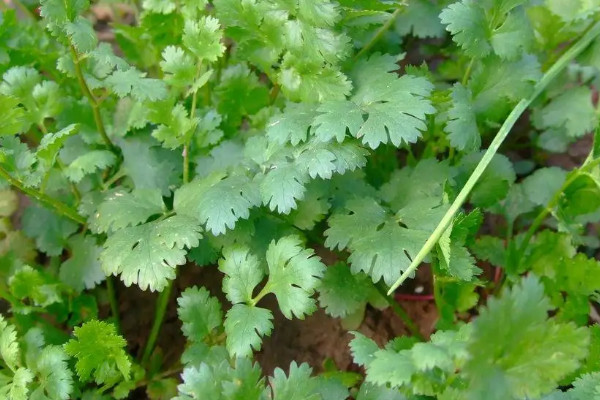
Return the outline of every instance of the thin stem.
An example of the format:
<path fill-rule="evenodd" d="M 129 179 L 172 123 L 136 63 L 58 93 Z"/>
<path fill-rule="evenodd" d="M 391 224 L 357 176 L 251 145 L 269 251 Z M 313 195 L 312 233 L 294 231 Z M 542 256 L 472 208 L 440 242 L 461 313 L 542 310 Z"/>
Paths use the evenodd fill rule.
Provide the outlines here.
<path fill-rule="evenodd" d="M 92 109 L 94 120 L 97 128 L 106 146 L 113 150 L 116 148 L 107 134 L 100 114 L 99 103 L 89 88 L 85 80 L 80 64 L 80 57 L 72 43 L 69 47 L 75 67 L 75 71 L 79 85 L 85 97 L 87 97 Z"/>
<path fill-rule="evenodd" d="M 391 15 L 389 19 L 379 29 L 374 35 L 368 43 L 355 55 L 354 59 L 358 59 L 365 53 L 373 47 L 383 36 L 389 29 L 395 21 L 398 16 L 404 9 L 403 5 L 400 5 Z"/>
<path fill-rule="evenodd" d="M 120 316 L 117 298 L 112 275 L 106 276 L 106 286 L 108 294 L 110 307 L 111 308 L 111 312 L 117 332 L 121 332 L 120 320 Z"/>
<path fill-rule="evenodd" d="M 160 292 L 157 301 L 153 324 L 142 357 L 142 364 L 145 364 L 148 360 L 153 350 L 161 328 L 164 318 L 169 300 L 173 285 L 173 281 L 169 281 L 169 282 L 162 292 Z"/>
<path fill-rule="evenodd" d="M 387 302 L 390 307 L 401 319 L 412 335 L 420 341 L 425 341 L 425 339 L 420 332 L 418 327 L 408 314 L 390 295 L 386 293 L 385 288 L 378 283 L 374 285 L 376 289 Z"/>
<path fill-rule="evenodd" d="M 35 17 L 27 7 L 19 0 L 12 0 L 12 3 L 27 17 L 35 20 Z"/>
<path fill-rule="evenodd" d="M 520 263 L 521 260 L 524 255 L 529 243 L 534 235 L 546 218 L 558 204 L 564 191 L 576 180 L 579 175 L 579 172 L 584 172 L 591 167 L 596 165 L 600 160 L 595 160 L 595 162 L 586 161 L 582 167 L 577 170 L 572 172 L 563 184 L 554 194 L 548 203 L 538 214 L 529 227 L 521 242 L 516 254 L 515 260 Z M 587 160 L 590 160 L 589 156 Z"/>
<path fill-rule="evenodd" d="M 471 58 L 471 59 L 464 74 L 461 82 L 463 86 L 466 86 L 470 77 L 472 71 L 473 65 L 474 67 L 475 58 Z"/>
<path fill-rule="evenodd" d="M 412 275 L 437 242 L 467 198 L 469 194 L 482 175 L 503 142 L 518 119 L 531 103 L 556 77 L 570 62 L 588 46 L 590 42 L 600 34 L 600 22 L 597 22 L 568 50 L 558 60 L 544 75 L 534 88 L 533 94 L 529 98 L 521 100 L 513 109 L 503 124 L 477 166 L 438 225 L 418 253 L 413 259 L 410 265 L 391 287 L 387 293 L 391 293 L 410 276 Z"/>
<path fill-rule="evenodd" d="M 255 297 L 250 300 L 248 304 L 252 306 L 254 306 L 265 296 L 270 293 L 270 289 L 269 282 L 267 282 L 260 292 Z"/>
<path fill-rule="evenodd" d="M 126 173 L 125 169 L 121 166 L 121 168 L 111 177 L 105 182 L 102 184 L 103 188 L 103 190 L 107 190 L 113 184 L 118 180 L 126 175 Z"/>
<path fill-rule="evenodd" d="M 51 209 L 81 225 L 85 224 L 86 219 L 69 206 L 32 188 L 27 187 L 19 180 L 11 176 L 9 172 L 0 165 L 0 177 L 4 178 L 11 185 L 20 191 L 34 198 Z"/>

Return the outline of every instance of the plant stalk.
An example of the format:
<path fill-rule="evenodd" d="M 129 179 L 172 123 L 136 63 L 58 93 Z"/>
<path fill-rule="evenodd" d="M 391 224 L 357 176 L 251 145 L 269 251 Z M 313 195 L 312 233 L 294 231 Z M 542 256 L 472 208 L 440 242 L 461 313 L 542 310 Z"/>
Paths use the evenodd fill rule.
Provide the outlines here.
<path fill-rule="evenodd" d="M 425 339 L 420 332 L 418 327 L 414 321 L 410 317 L 406 311 L 402 307 L 402 306 L 391 297 L 390 297 L 389 293 L 386 293 L 385 288 L 379 283 L 374 285 L 376 289 L 385 299 L 392 310 L 397 314 L 414 337 L 421 341 L 425 341 Z"/>
<path fill-rule="evenodd" d="M 115 147 L 107 134 L 100 114 L 99 103 L 89 88 L 86 82 L 81 69 L 79 55 L 74 46 L 70 43 L 69 47 L 72 57 L 78 82 L 81 89 L 84 95 L 88 100 L 92 109 L 94 120 L 98 130 L 106 146 L 114 151 Z"/>
<path fill-rule="evenodd" d="M 112 275 L 108 275 L 106 278 L 106 284 L 111 312 L 117 332 L 121 332 L 120 320 L 120 316 L 116 292 L 114 284 Z"/>
<path fill-rule="evenodd" d="M 400 5 L 391 15 L 389 19 L 384 23 L 365 46 L 363 46 L 359 52 L 355 55 L 354 59 L 358 59 L 365 53 L 373 47 L 383 36 L 389 29 L 395 21 L 398 16 L 404 9 L 403 5 Z"/>
<path fill-rule="evenodd" d="M 86 219 L 69 206 L 53 198 L 34 189 L 26 187 L 21 181 L 11 176 L 9 172 L 4 167 L 0 165 L 0 177 L 4 178 L 11 185 L 20 191 L 27 195 L 29 195 L 58 213 L 72 220 L 77 223 L 82 225 L 86 223 Z"/>
<path fill-rule="evenodd" d="M 475 169 L 438 225 L 415 257 L 407 269 L 391 287 L 388 292 L 389 295 L 410 276 L 411 276 L 433 248 L 443 233 L 447 228 L 475 185 L 478 181 L 518 119 L 527 108 L 570 62 L 588 46 L 593 39 L 600 35 L 600 22 L 597 22 L 557 60 L 543 76 L 541 80 L 535 85 L 532 95 L 518 103 L 511 112 L 496 135 Z"/>
<path fill-rule="evenodd" d="M 151 355 L 155 345 L 163 322 L 173 285 L 173 281 L 169 281 L 169 282 L 162 292 L 160 292 L 157 301 L 153 324 L 142 357 L 142 364 L 146 363 Z"/>

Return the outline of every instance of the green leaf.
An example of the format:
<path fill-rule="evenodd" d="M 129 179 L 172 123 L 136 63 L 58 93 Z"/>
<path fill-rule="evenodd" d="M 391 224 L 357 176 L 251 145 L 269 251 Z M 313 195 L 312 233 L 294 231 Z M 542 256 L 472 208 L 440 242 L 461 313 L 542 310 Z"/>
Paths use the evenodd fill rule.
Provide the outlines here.
<path fill-rule="evenodd" d="M 123 169 L 133 181 L 135 188 L 140 189 L 160 189 L 163 196 L 169 196 L 171 193 L 170 187 L 175 181 L 180 182 L 181 171 L 180 167 L 181 163 L 181 156 L 158 146 L 154 139 L 149 137 L 145 138 L 136 138 L 125 140 L 119 144 L 123 152 Z"/>
<path fill-rule="evenodd" d="M 206 225 L 206 229 L 217 235 L 225 233 L 227 229 L 233 229 L 238 219 L 248 219 L 250 209 L 259 204 L 259 200 L 255 182 L 251 182 L 245 175 L 227 175 L 223 173 L 215 172 L 204 178 L 197 179 L 181 187 L 175 192 L 174 209 L 180 214 L 193 217 L 202 223 Z"/>
<path fill-rule="evenodd" d="M 300 239 L 295 236 L 288 236 L 270 243 L 266 253 L 266 257 L 269 273 L 269 277 L 266 286 L 270 292 L 274 293 L 277 298 L 282 315 L 291 320 L 292 316 L 302 319 L 316 310 L 315 300 L 310 298 L 318 284 L 325 270 L 325 267 L 311 249 L 303 248 Z"/>
<path fill-rule="evenodd" d="M 40 352 L 39 356 L 35 361 L 35 368 L 33 368 L 36 376 L 36 383 L 37 388 L 33 390 L 31 397 L 34 399 L 40 398 L 41 399 L 66 400 L 71 398 L 73 387 L 73 383 L 72 372 L 69 370 L 68 363 L 69 358 L 61 346 L 47 346 Z M 38 387 L 37 382 L 40 382 Z"/>
<path fill-rule="evenodd" d="M 157 123 L 161 123 L 152 131 L 152 136 L 162 143 L 164 147 L 174 149 L 189 142 L 198 124 L 198 118 L 189 118 L 186 109 L 182 104 L 178 103 L 171 110 L 167 118 L 151 121 Z"/>
<path fill-rule="evenodd" d="M 272 320 L 273 316 L 270 310 L 265 309 L 244 304 L 235 304 L 227 313 L 224 325 L 227 337 L 226 342 L 226 346 L 229 353 L 232 358 L 239 357 L 251 357 L 254 351 L 260 351 L 262 343 L 262 337 L 270 335 L 273 328 Z"/>
<path fill-rule="evenodd" d="M 201 228 L 193 218 L 176 215 L 167 219 L 150 222 L 142 225 L 121 229 L 107 239 L 104 245 L 104 250 L 101 255 L 102 267 L 106 274 L 120 275 L 125 285 L 129 286 L 133 283 L 137 284 L 142 290 L 162 290 L 167 284 L 168 280 L 174 279 L 176 266 L 184 264 L 186 260 L 186 246 L 188 249 L 198 246 L 201 236 Z"/>
<path fill-rule="evenodd" d="M 198 58 L 209 62 L 214 62 L 223 54 L 225 47 L 221 42 L 223 33 L 220 27 L 219 22 L 216 18 L 209 16 L 202 16 L 197 22 L 187 21 L 184 28 L 182 39 L 182 43 Z"/>
<path fill-rule="evenodd" d="M 92 150 L 92 151 L 82 154 L 72 161 L 64 171 L 66 177 L 72 182 L 78 183 L 87 175 L 91 174 L 99 170 L 103 170 L 114 165 L 116 161 L 116 156 L 111 151 L 105 150 Z"/>
<path fill-rule="evenodd" d="M 234 304 L 244 302 L 248 303 L 252 301 L 254 288 L 261 282 L 265 274 L 261 266 L 257 257 L 250 253 L 250 249 L 244 246 L 224 247 L 222 257 L 219 261 L 219 270 L 225 274 L 223 281 L 223 290 L 226 295 L 228 300 Z"/>
<path fill-rule="evenodd" d="M 415 37 L 422 38 L 439 38 L 444 36 L 445 30 L 440 20 L 439 15 L 441 11 L 441 4 L 433 3 L 427 0 L 409 0 L 404 11 L 397 16 L 395 24 L 396 32 L 401 35 L 405 36 L 412 33 Z"/>
<path fill-rule="evenodd" d="M 0 118 L 0 135 L 14 135 L 20 133 L 24 127 L 25 123 L 25 114 L 23 108 L 18 107 L 19 101 L 13 97 L 2 94 L 0 94 L 0 109 L 4 110 Z"/>
<path fill-rule="evenodd" d="M 372 280 L 376 282 L 383 278 L 386 283 L 392 284 L 409 265 L 410 261 L 409 255 L 415 255 L 430 234 L 427 230 L 417 229 L 422 227 L 422 219 L 412 213 L 405 207 L 406 215 L 404 223 L 408 228 L 400 225 L 392 215 L 372 198 L 359 198 L 348 201 L 344 208 L 330 217 L 328 221 L 329 227 L 325 232 L 326 237 L 325 244 L 329 249 L 341 249 L 348 248 L 351 252 L 349 259 L 353 273 L 364 272 L 371 276 Z M 431 212 L 430 206 L 439 205 L 440 201 L 435 202 L 424 207 L 421 202 L 419 206 L 420 212 Z M 433 219 L 439 211 L 444 211 L 439 209 L 433 213 Z"/>
<path fill-rule="evenodd" d="M 567 173 L 563 169 L 556 167 L 538 169 L 532 174 L 526 177 L 522 182 L 524 193 L 531 202 L 539 206 L 546 206 L 555 194 L 562 186 L 566 179 Z"/>
<path fill-rule="evenodd" d="M 364 308 L 367 302 L 373 297 L 379 295 L 368 276 L 364 273 L 352 274 L 350 269 L 345 263 L 338 263 L 327 268 L 318 289 L 319 293 L 319 304 L 330 316 L 343 318 L 356 312 Z"/>
<path fill-rule="evenodd" d="M 378 345 L 374 341 L 369 338 L 358 332 L 352 332 L 354 337 L 349 344 L 353 359 L 355 363 L 366 368 L 370 365 L 371 361 L 374 359 L 374 355 L 379 349 Z"/>
<path fill-rule="evenodd" d="M 269 382 L 273 393 L 272 400 L 343 400 L 348 397 L 348 393 L 346 389 L 329 391 L 325 380 L 310 376 L 312 370 L 308 365 L 304 363 L 299 366 L 294 360 L 290 365 L 289 372 L 287 377 L 282 369 L 278 368 L 275 369 L 273 377 L 269 378 Z"/>
<path fill-rule="evenodd" d="M 0 315 L 0 355 L 3 361 L 11 370 L 15 371 L 21 364 L 21 357 L 16 331 L 14 326 L 8 323 L 2 315 Z"/>
<path fill-rule="evenodd" d="M 354 137 L 361 138 L 363 143 L 375 150 L 382 143 L 391 143 L 398 147 L 404 143 L 414 143 L 420 136 L 420 131 L 426 130 L 425 118 L 427 114 L 433 114 L 435 110 L 427 98 L 433 87 L 431 83 L 424 78 L 404 75 L 399 78 L 391 72 L 398 68 L 391 56 L 376 55 L 371 56 L 368 60 L 358 62 L 352 73 L 357 89 L 350 100 L 356 104 L 368 115 L 359 130 L 351 133 Z"/>
<path fill-rule="evenodd" d="M 50 256 L 55 256 L 60 255 L 67 242 L 68 237 L 77 231 L 78 227 L 77 224 L 57 215 L 46 209 L 35 206 L 31 206 L 25 209 L 22 219 L 23 230 L 28 237 L 35 239 L 36 247 Z"/>
<path fill-rule="evenodd" d="M 212 333 L 217 328 L 222 325 L 222 313 L 220 303 L 215 297 L 211 297 L 209 293 L 205 288 L 193 286 L 186 289 L 177 300 L 178 306 L 177 310 L 179 318 L 183 322 L 182 330 L 187 339 L 193 342 L 200 342 Z"/>
<path fill-rule="evenodd" d="M 446 130 L 451 145 L 461 151 L 478 151 L 481 145 L 481 139 L 477 124 L 475 112 L 471 100 L 471 92 L 459 83 L 456 83 L 452 89 L 452 105 L 448 113 L 448 121 L 446 124 Z"/>
<path fill-rule="evenodd" d="M 487 39 L 490 33 L 484 10 L 475 0 L 462 0 L 462 1 L 454 3 L 445 8 L 440 15 L 441 22 L 447 26 L 447 30 L 453 35 L 453 39 L 464 51 L 466 55 L 473 57 L 483 57 L 490 53 L 491 47 Z"/>
<path fill-rule="evenodd" d="M 594 129 L 598 122 L 598 120 L 595 109 L 592 103 L 592 94 L 590 89 L 584 86 L 580 86 L 562 92 L 549 103 L 539 112 L 538 127 L 542 129 L 556 128 L 565 130 L 566 134 L 570 137 L 580 137 Z"/>
<path fill-rule="evenodd" d="M 120 98 L 130 95 L 136 100 L 141 102 L 146 101 L 157 101 L 166 98 L 167 94 L 166 87 L 163 82 L 157 79 L 150 78 L 146 78 L 147 73 L 143 73 L 132 67 L 125 70 L 118 69 L 105 79 L 105 82 L 112 91 Z"/>
<path fill-rule="evenodd" d="M 307 136 L 309 132 L 311 123 L 315 117 L 315 106 L 311 104 L 301 103 L 289 103 L 284 112 L 273 117 L 269 122 L 266 129 L 266 136 L 272 141 L 276 143 L 283 144 L 288 142 L 294 146 L 307 140 Z"/>
<path fill-rule="evenodd" d="M 61 264 L 59 275 L 60 280 L 71 287 L 80 292 L 86 289 L 91 289 L 104 280 L 105 276 L 99 259 L 101 251 L 101 247 L 96 244 L 96 240 L 90 236 L 85 236 L 80 234 L 70 238 L 68 242 L 68 246 L 71 250 L 71 257 Z"/>
<path fill-rule="evenodd" d="M 59 303 L 62 301 L 59 290 L 60 289 L 56 281 L 52 279 L 47 275 L 42 274 L 39 270 L 34 269 L 27 265 L 21 267 L 12 275 L 8 281 L 11 294 L 19 300 L 23 300 L 28 299 L 27 304 L 32 304 L 36 306 L 45 307 L 55 303 Z M 27 309 L 23 312 L 26 313 Z"/>
<path fill-rule="evenodd" d="M 167 46 L 162 53 L 162 60 L 160 65 L 165 75 L 163 79 L 170 85 L 179 88 L 183 88 L 191 84 L 195 78 L 196 72 L 196 67 L 192 58 L 182 48 L 175 46 Z"/>
<path fill-rule="evenodd" d="M 60 150 L 67 139 L 78 132 L 78 125 L 72 124 L 55 133 L 49 133 L 43 137 L 36 151 L 36 156 L 40 163 L 40 167 L 45 171 L 49 170 L 54 164 Z"/>
<path fill-rule="evenodd" d="M 85 53 L 89 52 L 95 49 L 98 43 L 98 38 L 90 21 L 82 17 L 78 17 L 72 22 L 70 22 L 65 25 L 65 31 L 74 47 L 80 52 Z"/>
<path fill-rule="evenodd" d="M 101 321 L 92 320 L 79 327 L 75 327 L 73 333 L 74 337 L 64 345 L 66 353 L 77 360 L 75 366 L 77 374 L 83 383 L 93 379 L 98 384 L 113 384 L 123 378 L 128 380 L 131 368 L 131 363 L 124 349 L 126 342 L 116 331 L 114 325 Z"/>
<path fill-rule="evenodd" d="M 308 177 L 296 168 L 296 166 L 291 164 L 283 164 L 275 166 L 268 172 L 260 184 L 260 191 L 263 204 L 268 205 L 270 210 L 278 212 L 282 214 L 289 214 L 291 210 L 297 207 L 297 200 L 302 200 L 304 197 L 305 189 L 304 185 Z"/>
<path fill-rule="evenodd" d="M 568 374 L 575 371 L 586 354 L 589 335 L 585 328 L 578 328 L 572 323 L 562 324 L 548 318 L 548 312 L 551 308 L 548 299 L 544 297 L 544 288 L 535 276 L 531 275 L 509 290 L 505 291 L 500 299 L 490 299 L 487 307 L 474 322 L 472 338 L 468 347 L 470 358 L 463 369 L 470 380 L 470 392 L 474 397 L 484 393 L 486 397 L 491 399 L 522 398 L 526 397 L 535 398 L 551 390 Z M 528 374 L 521 373 L 525 368 Z M 496 339 L 490 341 L 490 336 Z"/>
<path fill-rule="evenodd" d="M 135 189 L 129 193 L 121 191 L 116 191 L 105 197 L 103 202 L 98 206 L 96 212 L 90 217 L 89 221 L 91 230 L 96 233 L 102 233 L 115 232 L 126 227 L 138 225 L 147 221 L 150 216 L 164 213 L 165 208 L 160 190 L 156 189 Z"/>

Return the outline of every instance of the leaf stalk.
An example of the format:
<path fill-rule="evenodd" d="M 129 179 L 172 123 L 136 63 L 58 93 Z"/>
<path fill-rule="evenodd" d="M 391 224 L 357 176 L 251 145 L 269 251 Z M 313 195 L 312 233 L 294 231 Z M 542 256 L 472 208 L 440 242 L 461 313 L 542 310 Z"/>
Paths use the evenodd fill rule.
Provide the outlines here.
<path fill-rule="evenodd" d="M 596 22 L 593 26 L 558 59 L 543 76 L 535 86 L 532 94 L 527 98 L 520 101 L 513 109 L 506 119 L 473 172 L 458 195 L 433 232 L 429 237 L 421 249 L 413 259 L 410 265 L 390 288 L 388 294 L 393 293 L 407 278 L 413 274 L 424 259 L 433 248 L 443 233 L 447 228 L 460 208 L 465 202 L 469 194 L 488 166 L 518 119 L 527 108 L 567 65 L 589 45 L 593 39 L 600 35 L 600 22 Z"/>

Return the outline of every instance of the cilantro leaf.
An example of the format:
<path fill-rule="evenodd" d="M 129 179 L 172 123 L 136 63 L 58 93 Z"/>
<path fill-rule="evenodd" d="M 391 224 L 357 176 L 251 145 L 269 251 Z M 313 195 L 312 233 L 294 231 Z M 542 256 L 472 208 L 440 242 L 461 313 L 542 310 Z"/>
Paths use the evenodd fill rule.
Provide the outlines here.
<path fill-rule="evenodd" d="M 223 288 L 228 300 L 234 304 L 244 302 L 248 303 L 252 300 L 255 287 L 261 282 L 264 276 L 264 272 L 257 257 L 251 253 L 249 248 L 242 246 L 224 247 L 222 257 L 219 261 L 219 270 L 225 274 L 223 281 Z"/>
<path fill-rule="evenodd" d="M 91 151 L 79 156 L 68 165 L 64 172 L 66 177 L 71 181 L 76 183 L 81 181 L 84 176 L 91 174 L 98 170 L 102 170 L 114 165 L 116 161 L 116 156 L 111 152 L 107 150 L 93 150 Z"/>
<path fill-rule="evenodd" d="M 146 78 L 146 73 L 141 72 L 131 66 L 129 69 L 123 70 L 118 69 L 105 79 L 105 83 L 113 90 L 116 95 L 122 98 L 129 95 L 138 101 L 157 101 L 166 98 L 167 94 L 166 87 L 163 82 L 157 79 L 150 78 Z"/>
<path fill-rule="evenodd" d="M 67 242 L 68 237 L 77 231 L 77 225 L 69 220 L 59 216 L 44 208 L 33 206 L 25 209 L 22 219 L 23 229 L 26 235 L 34 239 L 38 248 L 51 256 L 55 256 L 60 254 Z"/>
<path fill-rule="evenodd" d="M 454 85 L 451 92 L 452 100 L 452 105 L 448 113 L 449 120 L 446 124 L 446 130 L 451 145 L 459 150 L 470 151 L 478 151 L 481 145 L 481 139 L 477 124 L 476 117 L 471 101 L 471 92 L 459 83 Z"/>
<path fill-rule="evenodd" d="M 217 299 L 210 296 L 209 292 L 203 287 L 199 288 L 194 286 L 186 289 L 177 300 L 178 306 L 177 310 L 179 318 L 183 322 L 182 329 L 183 333 L 190 341 L 199 342 L 212 333 L 217 328 L 222 324 L 222 313 L 220 305 Z"/>
<path fill-rule="evenodd" d="M 319 283 L 319 279 L 325 271 L 325 267 L 311 249 L 306 249 L 302 247 L 300 239 L 295 236 L 287 236 L 270 243 L 266 253 L 266 257 L 269 273 L 269 278 L 264 290 L 274 293 L 277 298 L 281 312 L 286 318 L 291 319 L 293 315 L 302 319 L 316 310 L 315 300 L 310 297 Z"/>
<path fill-rule="evenodd" d="M 205 60 L 209 62 L 214 62 L 223 54 L 225 47 L 221 42 L 223 33 L 220 27 L 219 22 L 216 18 L 209 16 L 202 16 L 197 22 L 187 21 L 184 28 L 182 39 L 183 44 L 197 57 Z"/>
<path fill-rule="evenodd" d="M 101 255 L 102 267 L 106 274 L 120 275 L 123 282 L 128 286 L 135 282 L 143 291 L 147 289 L 160 291 L 167 285 L 167 281 L 175 278 L 175 267 L 186 262 L 186 253 L 185 246 L 189 249 L 198 246 L 201 236 L 201 228 L 193 218 L 176 215 L 167 219 L 150 222 L 142 225 L 121 229 L 107 239 L 104 245 L 104 250 Z"/>
<path fill-rule="evenodd" d="M 262 343 L 262 337 L 270 335 L 273 328 L 272 320 L 273 316 L 270 310 L 244 304 L 235 304 L 227 313 L 224 325 L 227 336 L 226 342 L 227 350 L 232 357 L 250 357 L 253 351 L 260 351 Z"/>
<path fill-rule="evenodd" d="M 471 356 L 464 366 L 464 370 L 470 380 L 471 392 L 474 396 L 484 393 L 494 399 L 505 399 L 511 397 L 537 397 L 553 389 L 560 380 L 579 366 L 579 362 L 586 354 L 589 335 L 585 329 L 576 327 L 573 323 L 563 324 L 548 319 L 547 313 L 551 307 L 549 301 L 544 295 L 544 287 L 535 276 L 530 275 L 510 290 L 505 291 L 500 299 L 490 299 L 487 307 L 474 322 L 473 333 L 468 348 Z M 522 368 L 527 368 L 528 374 L 521 374 Z M 490 341 L 491 336 L 496 340 Z"/>
<path fill-rule="evenodd" d="M 179 214 L 195 217 L 202 223 L 206 224 L 206 229 L 217 235 L 225 233 L 226 229 L 233 229 L 238 219 L 247 219 L 251 208 L 258 205 L 259 201 L 255 185 L 244 175 L 227 175 L 223 173 L 216 172 L 204 178 L 197 179 L 181 187 L 175 193 L 174 208 Z"/>
<path fill-rule="evenodd" d="M 151 216 L 164 213 L 165 209 L 160 190 L 156 189 L 136 189 L 129 193 L 118 191 L 112 193 L 105 197 L 103 202 L 98 206 L 96 212 L 89 218 L 90 228 L 93 232 L 100 233 L 115 232 L 123 228 L 139 225 L 144 222 Z"/>
<path fill-rule="evenodd" d="M 13 97 L 2 94 L 0 94 L 0 108 L 4 111 L 0 119 L 0 135 L 14 135 L 20 133 L 24 126 L 25 120 L 25 113 L 23 109 L 18 106 L 19 101 Z"/>
<path fill-rule="evenodd" d="M 365 307 L 366 304 L 371 298 L 380 296 L 374 287 L 367 275 L 363 273 L 352 274 L 349 267 L 343 263 L 338 263 L 327 268 L 318 289 L 319 293 L 319 304 L 330 316 L 342 318 L 352 314 Z"/>
<path fill-rule="evenodd" d="M 61 264 L 59 275 L 60 280 L 80 292 L 85 289 L 91 289 L 104 280 L 105 276 L 102 270 L 100 260 L 101 247 L 96 244 L 96 240 L 92 236 L 77 235 L 69 238 L 68 245 L 72 253 L 70 258 Z"/>
<path fill-rule="evenodd" d="M 64 348 L 67 354 L 77 359 L 75 366 L 77 374 L 84 383 L 93 379 L 98 384 L 114 384 L 122 378 L 128 379 L 131 368 L 131 362 L 124 350 L 126 342 L 121 336 L 117 334 L 114 325 L 100 321 L 92 320 L 73 330 L 74 337 L 65 344 Z"/>

